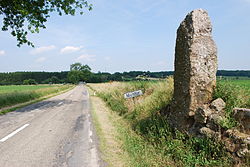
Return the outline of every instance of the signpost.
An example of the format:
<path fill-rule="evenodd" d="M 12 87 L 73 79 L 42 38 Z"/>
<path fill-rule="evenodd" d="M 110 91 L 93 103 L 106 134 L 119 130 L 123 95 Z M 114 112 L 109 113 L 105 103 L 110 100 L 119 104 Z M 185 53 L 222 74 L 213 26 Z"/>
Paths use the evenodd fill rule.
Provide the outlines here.
<path fill-rule="evenodd" d="M 136 90 L 138 91 L 129 92 L 124 94 L 124 98 L 129 99 L 129 98 L 133 98 L 138 96 L 143 95 L 143 94 L 142 90 Z"/>

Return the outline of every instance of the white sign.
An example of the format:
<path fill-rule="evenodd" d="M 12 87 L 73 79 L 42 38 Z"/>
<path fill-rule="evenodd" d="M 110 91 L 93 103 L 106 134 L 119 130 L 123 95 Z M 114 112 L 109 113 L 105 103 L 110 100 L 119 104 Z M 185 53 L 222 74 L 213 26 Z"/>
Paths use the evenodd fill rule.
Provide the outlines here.
<path fill-rule="evenodd" d="M 143 95 L 143 94 L 142 90 L 138 90 L 133 92 L 129 92 L 125 94 L 124 93 L 124 98 L 131 98 L 136 97 L 142 95 Z"/>

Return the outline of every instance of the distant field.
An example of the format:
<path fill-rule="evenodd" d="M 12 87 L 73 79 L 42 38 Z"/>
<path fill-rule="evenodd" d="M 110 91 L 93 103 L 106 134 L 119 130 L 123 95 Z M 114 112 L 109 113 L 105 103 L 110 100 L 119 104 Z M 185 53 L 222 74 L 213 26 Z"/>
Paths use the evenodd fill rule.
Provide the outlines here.
<path fill-rule="evenodd" d="M 8 93 L 18 91 L 31 91 L 39 89 L 47 88 L 51 87 L 55 87 L 55 85 L 11 85 L 9 86 L 0 86 L 0 93 Z"/>
<path fill-rule="evenodd" d="M 17 104 L 39 99 L 45 96 L 52 95 L 50 94 L 55 94 L 60 92 L 74 87 L 73 85 L 14 85 L 10 86 L 0 86 L 0 109 L 6 107 L 12 106 Z M 2 113 L 0 110 L 0 114 Z"/>
<path fill-rule="evenodd" d="M 225 84 L 229 84 L 237 86 L 239 86 L 245 89 L 249 89 L 250 91 L 250 80 L 243 80 L 239 79 L 241 80 L 221 80 L 218 82 Z"/>

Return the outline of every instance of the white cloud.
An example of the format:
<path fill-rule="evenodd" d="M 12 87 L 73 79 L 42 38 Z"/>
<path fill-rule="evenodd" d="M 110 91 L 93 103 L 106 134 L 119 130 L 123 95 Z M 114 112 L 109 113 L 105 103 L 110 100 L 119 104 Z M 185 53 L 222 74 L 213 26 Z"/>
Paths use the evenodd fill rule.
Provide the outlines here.
<path fill-rule="evenodd" d="M 37 63 L 41 63 L 45 61 L 47 59 L 44 57 L 40 57 L 35 60 Z"/>
<path fill-rule="evenodd" d="M 52 50 L 56 48 L 54 45 L 50 45 L 48 46 L 44 46 L 33 49 L 33 50 L 29 53 L 34 55 L 38 54 Z"/>
<path fill-rule="evenodd" d="M 80 49 L 84 47 L 82 46 L 76 47 L 72 46 L 67 46 L 63 48 L 60 50 L 60 53 L 64 54 L 69 53 L 75 52 L 80 50 Z"/>
<path fill-rule="evenodd" d="M 0 50 L 0 56 L 4 56 L 5 55 L 5 51 L 4 50 Z"/>
<path fill-rule="evenodd" d="M 95 55 L 83 54 L 85 55 L 80 55 L 80 56 L 76 58 L 76 61 L 84 60 L 87 61 L 95 61 L 95 57 L 97 57 Z"/>

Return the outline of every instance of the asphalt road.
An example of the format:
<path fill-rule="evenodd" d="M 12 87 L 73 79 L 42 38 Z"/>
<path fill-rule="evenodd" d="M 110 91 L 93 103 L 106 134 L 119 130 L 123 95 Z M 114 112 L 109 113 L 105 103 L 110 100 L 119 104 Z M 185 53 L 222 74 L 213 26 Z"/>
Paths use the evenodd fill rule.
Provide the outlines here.
<path fill-rule="evenodd" d="M 97 142 L 91 120 L 88 90 L 82 85 L 80 85 L 70 91 L 60 95 L 7 114 L 0 117 L 0 167 L 80 167 L 95 167 L 103 166 L 102 162 L 99 157 Z"/>

